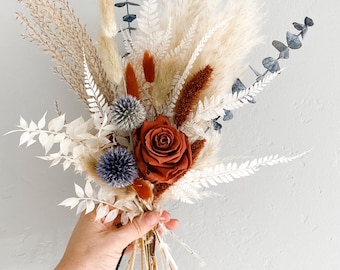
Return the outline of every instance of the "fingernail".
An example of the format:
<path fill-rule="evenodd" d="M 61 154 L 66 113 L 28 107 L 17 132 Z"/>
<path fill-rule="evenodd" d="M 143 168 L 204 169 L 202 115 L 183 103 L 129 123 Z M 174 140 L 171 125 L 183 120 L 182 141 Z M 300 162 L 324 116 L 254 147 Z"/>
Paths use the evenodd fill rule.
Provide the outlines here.
<path fill-rule="evenodd" d="M 159 213 L 155 212 L 148 212 L 145 216 L 145 220 L 147 224 L 151 227 L 151 226 L 155 226 L 158 223 L 159 219 Z"/>

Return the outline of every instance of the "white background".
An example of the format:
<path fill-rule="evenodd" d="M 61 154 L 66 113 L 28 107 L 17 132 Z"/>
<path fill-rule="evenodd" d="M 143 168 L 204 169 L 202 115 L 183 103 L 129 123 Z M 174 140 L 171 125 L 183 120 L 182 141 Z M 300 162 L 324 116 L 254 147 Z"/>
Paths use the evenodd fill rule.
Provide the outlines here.
<path fill-rule="evenodd" d="M 287 69 L 268 88 L 257 97 L 257 104 L 247 106 L 235 112 L 234 120 L 224 124 L 221 150 L 223 158 L 237 160 L 241 157 L 251 158 L 276 153 L 287 155 L 312 149 L 311 153 L 303 159 L 287 164 L 263 169 L 257 174 L 214 189 L 221 197 L 207 199 L 195 205 L 176 204 L 169 206 L 172 215 L 181 220 L 181 227 L 175 232 L 204 258 L 206 265 L 201 269 L 232 270 L 336 270 L 340 269 L 340 160 L 340 122 L 339 33 L 339 18 L 340 2 L 335 0 L 320 1 L 312 0 L 268 0 L 263 6 L 263 11 L 267 13 L 267 19 L 261 32 L 265 36 L 263 44 L 257 47 L 249 61 L 254 67 L 261 69 L 261 60 L 268 56 L 277 56 L 277 51 L 270 45 L 273 38 L 284 41 L 286 30 L 294 31 L 291 23 L 295 21 L 302 22 L 306 14 L 316 21 L 304 40 L 302 49 L 291 52 L 291 59 L 280 62 Z M 61 257 L 76 219 L 74 213 L 57 205 L 60 201 L 73 194 L 73 182 L 83 183 L 81 177 L 75 177 L 71 171 L 64 173 L 61 167 L 48 168 L 49 164 L 33 157 L 44 153 L 37 144 L 29 149 L 18 148 L 19 135 L 0 136 L 0 269 L 52 269 Z M 57 76 L 52 74 L 52 61 L 35 46 L 19 38 L 24 29 L 15 19 L 14 13 L 21 9 L 15 0 L 2 1 L 0 12 L 0 71 L 1 77 L 0 135 L 15 128 L 21 114 L 26 119 L 39 120 L 46 110 L 54 116 L 54 100 L 59 101 L 60 108 L 70 119 L 87 114 L 75 96 Z M 99 27 L 96 0 L 69 0 L 95 40 Z M 180 269 L 198 269 L 198 263 L 177 244 L 172 247 Z"/>

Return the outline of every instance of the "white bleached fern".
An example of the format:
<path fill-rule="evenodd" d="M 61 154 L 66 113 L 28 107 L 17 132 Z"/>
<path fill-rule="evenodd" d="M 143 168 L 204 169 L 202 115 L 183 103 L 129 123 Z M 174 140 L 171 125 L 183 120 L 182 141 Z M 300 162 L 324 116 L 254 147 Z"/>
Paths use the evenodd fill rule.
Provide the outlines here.
<path fill-rule="evenodd" d="M 186 54 L 189 49 L 193 46 L 194 39 L 197 29 L 198 24 L 198 20 L 196 18 L 193 23 L 192 23 L 184 37 L 183 37 L 178 45 L 167 54 L 166 58 L 168 59 L 173 58 L 182 59 L 182 56 Z"/>
<path fill-rule="evenodd" d="M 143 35 L 134 43 L 138 49 L 140 54 L 144 53 L 145 50 L 149 50 L 153 55 L 157 55 L 158 49 L 159 51 L 159 46 L 162 42 L 163 38 L 163 32 L 160 28 L 160 23 L 158 9 L 158 5 L 157 0 L 144 0 L 141 6 L 140 15 L 138 19 L 138 28 Z"/>
<path fill-rule="evenodd" d="M 187 79 L 196 60 L 213 34 L 214 34 L 227 23 L 230 19 L 227 19 L 217 24 L 205 34 L 196 47 L 192 54 L 184 71 L 176 85 L 171 94 L 171 97 L 170 104 L 176 104 L 177 101 L 184 84 Z"/>
<path fill-rule="evenodd" d="M 243 90 L 230 95 L 226 98 L 221 96 L 212 96 L 208 98 L 206 97 L 198 102 L 196 110 L 190 113 L 187 120 L 184 124 L 183 130 L 189 130 L 193 125 L 197 125 L 201 121 L 209 121 L 218 117 L 224 115 L 224 109 L 229 110 L 233 110 L 238 109 L 249 103 L 266 86 L 281 73 L 271 73 L 267 75 L 261 80 L 255 83 L 251 86 Z"/>
<path fill-rule="evenodd" d="M 242 107 L 247 104 L 261 91 L 273 80 L 283 71 L 281 70 L 278 72 L 270 73 L 262 78 L 261 80 L 255 83 L 251 86 L 245 89 L 230 95 L 228 97 L 224 102 L 223 107 L 227 110 L 234 110 Z"/>
<path fill-rule="evenodd" d="M 109 106 L 106 101 L 103 95 L 97 86 L 90 71 L 87 63 L 85 54 L 82 56 L 84 57 L 83 62 L 84 60 L 84 84 L 86 91 L 87 94 L 89 98 L 87 100 L 89 108 L 90 113 L 98 114 L 99 118 L 103 118 L 108 115 L 109 110 Z"/>
<path fill-rule="evenodd" d="M 181 75 L 177 72 L 174 76 L 170 90 L 170 96 L 168 100 L 163 104 L 161 110 L 164 115 L 171 117 L 173 116 L 173 111 L 183 86 L 186 80 L 189 75 L 194 63 L 208 41 L 211 36 L 228 22 L 228 19 L 218 24 L 214 27 L 207 33 L 204 36 L 200 41 L 193 52 L 189 61 L 184 71 Z M 187 34 L 179 45 L 175 50 L 170 52 L 168 56 L 169 57 L 173 56 L 177 54 L 181 54 L 181 50 L 185 51 L 185 41 L 189 42 L 193 39 L 193 35 L 196 29 L 196 23 L 194 23 L 189 30 Z"/>
<path fill-rule="evenodd" d="M 286 156 L 279 157 L 278 155 L 272 155 L 244 162 L 240 164 L 232 162 L 226 164 L 222 163 L 202 170 L 190 170 L 177 182 L 171 186 L 168 190 L 170 197 L 187 203 L 191 203 L 204 197 L 207 194 L 200 189 L 204 188 L 208 188 L 212 186 L 217 186 L 218 184 L 231 182 L 237 179 L 249 176 L 259 171 L 260 167 L 271 166 L 282 163 L 286 163 L 299 158 L 308 153 L 309 152 L 305 152 L 295 156 L 284 157 Z"/>

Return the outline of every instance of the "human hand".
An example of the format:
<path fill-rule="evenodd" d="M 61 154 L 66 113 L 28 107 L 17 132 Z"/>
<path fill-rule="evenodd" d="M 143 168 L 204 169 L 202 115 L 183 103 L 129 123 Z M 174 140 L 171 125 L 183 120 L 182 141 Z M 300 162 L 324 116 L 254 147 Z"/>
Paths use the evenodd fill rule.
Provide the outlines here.
<path fill-rule="evenodd" d="M 170 214 L 165 211 L 161 214 L 155 211 L 148 212 L 136 218 L 131 222 L 119 228 L 115 225 L 117 221 L 104 224 L 101 220 L 95 221 L 96 212 L 94 211 L 86 215 L 82 213 L 74 229 L 63 257 L 55 270 L 66 270 L 70 269 L 75 270 L 81 269 L 83 270 L 94 269 L 98 270 L 115 269 L 123 250 L 132 242 L 138 239 L 151 230 L 161 221 L 163 222 L 168 229 L 174 229 L 178 227 L 179 223 L 177 219 L 171 219 Z"/>

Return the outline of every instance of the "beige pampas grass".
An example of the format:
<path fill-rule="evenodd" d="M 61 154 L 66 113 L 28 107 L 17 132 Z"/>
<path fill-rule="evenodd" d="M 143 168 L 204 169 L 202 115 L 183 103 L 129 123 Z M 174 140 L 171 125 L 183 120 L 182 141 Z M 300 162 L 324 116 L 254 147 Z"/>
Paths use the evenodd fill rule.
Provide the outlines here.
<path fill-rule="evenodd" d="M 157 4 L 163 5 L 157 10 L 162 10 L 162 16 L 159 15 L 160 27 L 157 31 L 163 34 L 164 43 L 168 43 L 167 50 L 164 57 L 159 57 L 155 54 L 156 77 L 153 86 L 154 91 L 153 104 L 158 110 L 160 104 L 164 104 L 169 97 L 173 96 L 173 85 L 175 76 L 182 76 L 185 71 L 190 70 L 188 76 L 191 76 L 209 64 L 214 70 L 214 76 L 206 90 L 199 98 L 216 96 L 227 96 L 231 91 L 233 81 L 242 75 L 247 64 L 244 62 L 252 48 L 260 42 L 259 33 L 259 27 L 262 17 L 256 0 L 230 0 L 226 3 L 222 0 L 203 1 L 199 0 L 172 0 L 170 4 L 167 0 Z M 194 60 L 191 68 L 187 66 L 197 46 L 204 40 L 208 33 L 212 33 L 215 27 L 223 23 L 204 43 L 202 50 Z M 139 41 L 151 39 L 149 34 L 140 30 L 136 37 L 136 52 L 141 51 L 146 45 Z M 145 18 L 137 19 L 145 27 Z M 169 24 L 170 17 L 171 35 L 167 35 Z M 159 38 L 155 31 L 155 40 Z M 163 51 L 158 54 L 163 56 Z"/>
<path fill-rule="evenodd" d="M 70 86 L 78 95 L 81 100 L 87 105 L 87 95 L 84 85 L 83 52 L 87 56 L 89 68 L 94 79 L 108 103 L 111 103 L 115 97 L 114 86 L 107 78 L 106 74 L 102 66 L 102 62 L 99 58 L 97 51 L 91 39 L 66 0 L 46 0 L 42 1 L 38 0 L 18 0 L 21 4 L 25 5 L 30 14 L 30 18 L 22 13 L 17 13 L 17 17 L 25 25 L 27 32 L 24 37 L 31 41 L 36 43 L 46 51 L 57 63 L 55 70 Z"/>
<path fill-rule="evenodd" d="M 123 76 L 123 71 L 121 62 L 121 58 L 119 55 L 118 50 L 116 45 L 111 38 L 104 35 L 101 35 L 98 41 L 98 50 L 101 57 L 102 62 L 107 75 L 107 78 L 113 83 L 117 85 L 121 83 Z"/>
<path fill-rule="evenodd" d="M 117 33 L 118 32 L 117 27 L 114 10 L 113 0 L 99 0 L 99 11 L 101 19 L 101 24 L 103 35 L 109 37 L 114 37 Z"/>
<path fill-rule="evenodd" d="M 203 50 L 201 55 L 197 60 L 194 70 L 209 63 L 214 69 L 214 79 L 209 86 L 209 92 L 211 96 L 219 93 L 223 93 L 223 88 L 226 95 L 231 92 L 232 85 L 236 78 L 240 77 L 247 66 L 244 62 L 251 50 L 260 42 L 259 33 L 259 25 L 262 19 L 261 12 L 259 12 L 259 8 L 254 0 L 245 0 L 241 1 L 235 0 L 230 0 L 224 10 L 220 14 L 221 18 L 231 18 L 225 26 L 213 35 Z M 204 96 L 209 97 L 209 95 Z"/>
<path fill-rule="evenodd" d="M 98 50 L 100 54 L 108 79 L 113 83 L 117 85 L 121 83 L 123 76 L 123 71 L 120 56 L 118 52 L 117 46 L 114 42 L 113 37 L 115 37 L 118 31 L 114 11 L 113 0 L 99 0 L 99 9 L 101 20 L 101 26 L 102 30 L 98 42 Z"/>

